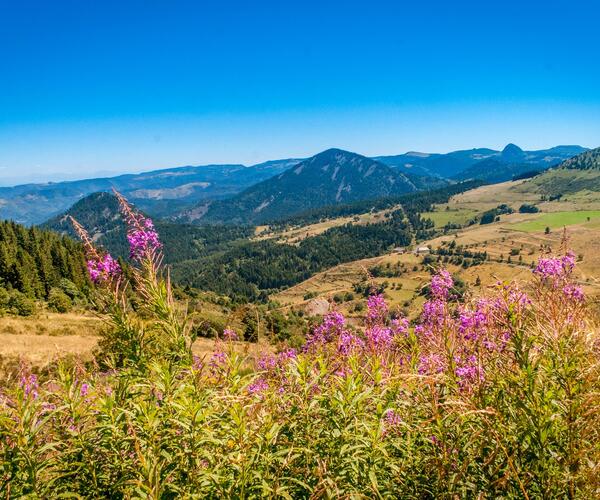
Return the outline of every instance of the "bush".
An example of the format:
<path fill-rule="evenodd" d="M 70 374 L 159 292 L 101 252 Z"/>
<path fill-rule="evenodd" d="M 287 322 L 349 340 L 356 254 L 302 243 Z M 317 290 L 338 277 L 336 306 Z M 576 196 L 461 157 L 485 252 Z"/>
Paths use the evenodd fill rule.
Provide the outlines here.
<path fill-rule="evenodd" d="M 519 208 L 519 213 L 536 213 L 540 212 L 539 208 L 537 206 L 529 204 L 522 204 Z"/>
<path fill-rule="evenodd" d="M 34 314 L 36 310 L 36 306 L 35 301 L 24 294 L 16 290 L 11 290 L 8 305 L 9 312 L 21 316 L 30 316 Z"/>
<path fill-rule="evenodd" d="M 73 305 L 71 300 L 69 296 L 60 289 L 54 288 L 50 290 L 48 298 L 48 306 L 50 309 L 60 313 L 66 313 L 71 310 Z"/>

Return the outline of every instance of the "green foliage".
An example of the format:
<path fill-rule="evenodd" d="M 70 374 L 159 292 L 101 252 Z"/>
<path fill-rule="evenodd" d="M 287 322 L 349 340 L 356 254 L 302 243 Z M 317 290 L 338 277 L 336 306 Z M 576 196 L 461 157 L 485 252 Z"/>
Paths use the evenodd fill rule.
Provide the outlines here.
<path fill-rule="evenodd" d="M 562 163 L 561 167 L 566 169 L 583 170 L 591 170 L 600 169 L 600 147 L 592 150 L 582 153 Z"/>
<path fill-rule="evenodd" d="M 595 498 L 599 485 L 600 443 L 600 372 L 599 335 L 581 290 L 571 278 L 574 255 L 541 262 L 528 296 L 512 283 L 499 283 L 493 295 L 457 305 L 448 300 L 464 294 L 464 285 L 443 272 L 435 274 L 419 324 L 411 328 L 406 318 L 392 316 L 381 296 L 369 297 L 367 314 L 360 324 L 350 325 L 335 311 L 314 328 L 303 349 L 266 353 L 254 364 L 240 354 L 233 341 L 218 341 L 213 355 L 202 359 L 191 356 L 188 315 L 174 299 L 154 248 L 146 251 L 133 271 L 141 310 L 133 311 L 121 291 L 122 277 L 107 277 L 103 284 L 113 325 L 108 353 L 125 359 L 107 370 L 60 364 L 55 377 L 43 384 L 24 367 L 16 380 L 6 380 L 0 398 L 0 492 L 14 498 L 578 498 Z M 268 309 L 247 306 L 242 319 L 247 340 L 255 340 L 267 329 L 276 341 L 287 335 L 285 319 L 271 303 Z"/>
<path fill-rule="evenodd" d="M 489 210 L 483 213 L 480 220 L 480 224 L 489 224 L 497 220 L 498 220 L 499 215 L 513 213 L 513 209 L 506 204 L 502 204 L 497 207 L 491 210 Z"/>
<path fill-rule="evenodd" d="M 0 311 L 21 316 L 32 316 L 36 311 L 36 304 L 34 300 L 17 290 L 5 290 L 0 287 Z"/>
<path fill-rule="evenodd" d="M 528 204 L 522 204 L 519 208 L 519 213 L 537 213 L 540 211 L 538 207 L 534 205 Z"/>
<path fill-rule="evenodd" d="M 67 279 L 80 290 L 86 289 L 89 285 L 82 246 L 69 238 L 61 237 L 49 231 L 25 227 L 10 221 L 0 221 L 0 286 L 17 290 L 32 299 L 47 299 L 51 289 L 60 286 L 61 280 Z"/>
<path fill-rule="evenodd" d="M 71 299 L 65 292 L 58 288 L 54 288 L 50 290 L 48 298 L 48 306 L 50 309 L 60 313 L 65 313 L 69 312 L 72 308 L 73 304 Z"/>

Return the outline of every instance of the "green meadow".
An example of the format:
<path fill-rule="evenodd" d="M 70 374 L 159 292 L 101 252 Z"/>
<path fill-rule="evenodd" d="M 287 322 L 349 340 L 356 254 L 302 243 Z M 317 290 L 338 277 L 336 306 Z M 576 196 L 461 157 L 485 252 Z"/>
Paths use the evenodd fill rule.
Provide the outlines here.
<path fill-rule="evenodd" d="M 422 219 L 431 219 L 434 223 L 435 227 L 442 227 L 449 223 L 465 225 L 469 220 L 474 218 L 479 212 L 475 210 L 466 208 L 461 208 L 459 209 L 453 209 L 449 210 L 441 209 L 439 211 L 425 212 L 422 213 Z"/>
<path fill-rule="evenodd" d="M 544 231 L 547 226 L 551 229 L 556 229 L 567 226 L 600 220 L 600 210 L 583 210 L 581 211 L 569 211 L 548 213 L 540 214 L 536 219 L 511 225 L 511 229 L 528 232 Z"/>

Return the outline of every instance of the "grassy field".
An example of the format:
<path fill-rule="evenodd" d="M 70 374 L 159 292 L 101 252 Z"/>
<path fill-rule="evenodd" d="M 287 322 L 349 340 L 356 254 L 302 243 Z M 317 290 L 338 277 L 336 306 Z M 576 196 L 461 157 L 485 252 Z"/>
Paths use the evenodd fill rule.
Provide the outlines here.
<path fill-rule="evenodd" d="M 55 337 L 61 337 L 77 335 L 80 336 L 94 336 L 99 333 L 103 325 L 103 321 L 98 317 L 90 313 L 70 313 L 62 314 L 50 312 L 42 312 L 30 317 L 14 317 L 10 316 L 0 317 L 0 335 L 22 335 Z M 4 351 L 0 346 L 0 354 Z"/>
<path fill-rule="evenodd" d="M 467 223 L 470 220 L 474 218 L 480 213 L 478 210 L 470 208 L 452 208 L 448 207 L 448 209 L 444 208 L 447 205 L 440 205 L 436 211 L 422 213 L 422 218 L 428 218 L 432 220 L 436 227 L 444 227 L 449 223 L 463 225 Z"/>
<path fill-rule="evenodd" d="M 515 224 L 512 225 L 512 229 L 519 231 L 532 232 L 544 231 L 546 227 L 553 229 L 559 229 L 563 227 L 578 224 L 597 221 L 600 217 L 600 210 L 582 210 L 580 211 L 569 211 L 549 213 L 540 214 L 536 219 Z"/>
<path fill-rule="evenodd" d="M 36 367 L 42 367 L 55 360 L 68 355 L 74 356 L 83 361 L 92 360 L 92 353 L 97 344 L 100 327 L 103 323 L 100 319 L 93 318 L 91 324 L 89 316 L 72 314 L 51 314 L 44 317 L 45 333 L 40 333 L 39 326 L 41 319 L 37 318 L 7 317 L 0 318 L 0 358 L 6 362 L 10 360 L 18 363 L 20 359 Z M 236 351 L 246 354 L 253 359 L 265 352 L 269 352 L 272 348 L 268 344 L 261 342 L 257 344 L 242 342 L 234 343 Z M 198 338 L 194 343 L 193 348 L 194 353 L 201 357 L 211 354 L 215 349 L 215 339 Z M 64 329 L 68 324 L 68 330 Z"/>

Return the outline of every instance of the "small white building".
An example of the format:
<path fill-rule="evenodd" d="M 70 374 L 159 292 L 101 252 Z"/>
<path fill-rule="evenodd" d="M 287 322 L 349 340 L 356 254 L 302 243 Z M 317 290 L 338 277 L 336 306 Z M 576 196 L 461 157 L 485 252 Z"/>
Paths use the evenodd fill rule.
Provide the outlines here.
<path fill-rule="evenodd" d="M 395 247 L 392 252 L 398 254 L 404 254 L 406 251 L 407 250 L 403 247 Z"/>
<path fill-rule="evenodd" d="M 427 246 L 418 246 L 414 251 L 415 254 L 418 255 L 425 255 L 430 253 L 431 251 L 429 247 Z"/>

